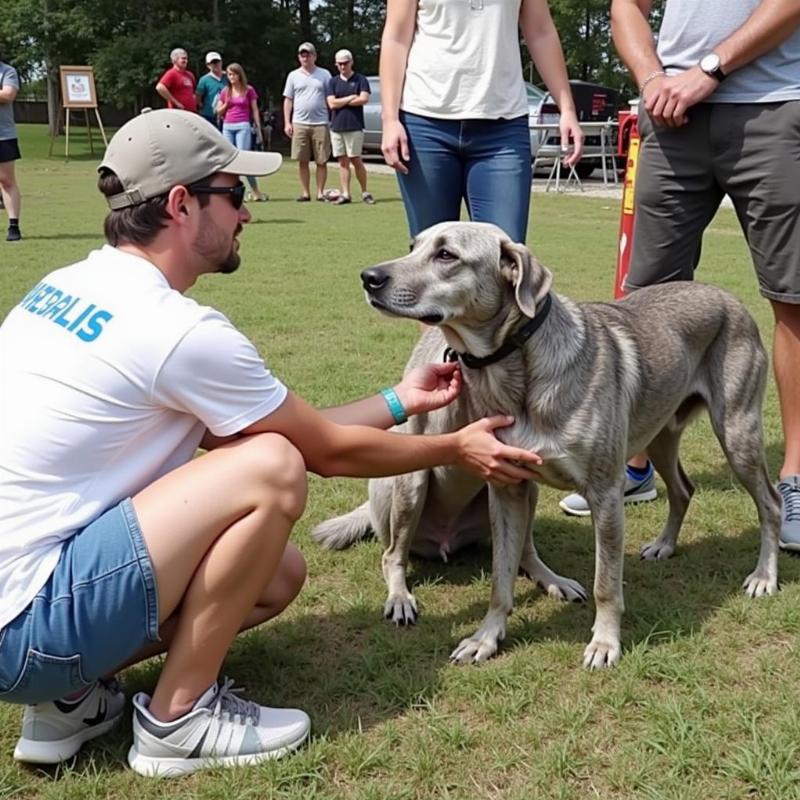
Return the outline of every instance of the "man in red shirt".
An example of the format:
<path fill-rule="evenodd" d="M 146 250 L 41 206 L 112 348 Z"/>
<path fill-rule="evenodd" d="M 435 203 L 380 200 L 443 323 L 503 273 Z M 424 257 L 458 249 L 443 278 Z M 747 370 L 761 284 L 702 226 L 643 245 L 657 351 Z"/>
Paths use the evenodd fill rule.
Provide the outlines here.
<path fill-rule="evenodd" d="M 183 48 L 174 48 L 170 54 L 172 65 L 161 77 L 156 85 L 156 91 L 167 103 L 168 108 L 183 109 L 193 112 L 197 111 L 196 98 L 195 94 L 196 80 L 192 72 L 188 70 L 188 54 Z"/>

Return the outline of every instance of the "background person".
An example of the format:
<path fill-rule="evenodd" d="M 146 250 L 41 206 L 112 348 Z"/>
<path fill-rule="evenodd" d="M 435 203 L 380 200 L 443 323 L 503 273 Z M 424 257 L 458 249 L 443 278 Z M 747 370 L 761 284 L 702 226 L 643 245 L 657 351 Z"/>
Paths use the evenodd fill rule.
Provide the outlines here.
<path fill-rule="evenodd" d="M 245 71 L 238 63 L 232 62 L 226 69 L 229 86 L 221 91 L 216 109 L 222 120 L 222 132 L 226 139 L 240 150 L 253 150 L 253 129 L 255 129 L 256 140 L 263 145 L 263 134 L 256 90 L 248 83 Z M 246 178 L 251 188 L 249 199 L 261 202 L 268 200 L 268 196 L 260 191 L 256 177 L 248 175 Z"/>
<path fill-rule="evenodd" d="M 381 45 L 380 70 L 383 132 L 382 149 L 387 164 L 396 169 L 411 236 L 436 223 L 459 219 L 462 199 L 472 220 L 490 222 L 502 228 L 516 242 L 526 241 L 532 178 L 527 96 L 524 84 L 518 41 L 521 28 L 536 67 L 561 111 L 559 128 L 564 146 L 571 141 L 575 149 L 564 156 L 566 165 L 575 164 L 582 154 L 583 136 L 576 115 L 560 42 L 546 0 L 509 0 L 502 2 L 435 0 L 419 4 L 413 0 L 389 0 Z"/>
<path fill-rule="evenodd" d="M 229 85 L 227 77 L 222 68 L 222 57 L 217 51 L 210 51 L 206 55 L 207 74 L 201 77 L 196 87 L 196 100 L 200 115 L 216 127 L 221 129 L 221 121 L 216 111 L 216 105 L 221 91 Z"/>
<path fill-rule="evenodd" d="M 353 71 L 353 55 L 348 49 L 340 49 L 335 55 L 335 64 L 340 73 L 329 80 L 327 90 L 327 102 L 331 112 L 331 140 L 333 156 L 339 160 L 340 188 L 339 197 L 333 201 L 337 204 L 351 203 L 350 183 L 351 181 L 350 166 L 351 162 L 362 193 L 362 201 L 368 204 L 374 204 L 374 197 L 367 189 L 367 174 L 362 158 L 364 135 L 364 116 L 363 107 L 369 101 L 370 89 L 366 77 Z"/>
<path fill-rule="evenodd" d="M 299 68 L 288 73 L 283 92 L 284 131 L 291 140 L 291 158 L 297 160 L 302 193 L 298 198 L 298 202 L 308 202 L 310 198 L 310 162 L 313 158 L 316 165 L 316 199 L 323 202 L 327 177 L 327 162 L 331 155 L 329 125 L 329 115 L 327 103 L 327 84 L 331 76 L 327 70 L 316 65 L 317 51 L 311 42 L 303 42 L 298 49 Z"/>
<path fill-rule="evenodd" d="M 183 295 L 203 273 L 233 273 L 239 267 L 238 236 L 250 219 L 238 173 L 268 175 L 281 165 L 277 154 L 238 150 L 196 114 L 161 109 L 143 114 L 126 123 L 109 142 L 97 182 L 111 209 L 104 226 L 108 244 L 83 261 L 47 275 L 12 309 L 0 328 L 0 560 L 0 700 L 27 704 L 15 758 L 51 764 L 73 756 L 85 741 L 108 730 L 122 715 L 125 698 L 111 676 L 117 668 L 168 651 L 153 694 L 133 697 L 133 742 L 128 761 L 141 774 L 184 774 L 221 763 L 238 764 L 284 755 L 306 739 L 311 722 L 302 710 L 263 707 L 234 695 L 231 681 L 217 682 L 221 665 L 237 633 L 276 616 L 296 597 L 306 577 L 303 557 L 287 540 L 306 503 L 307 469 L 322 475 L 379 476 L 454 462 L 488 480 L 511 484 L 533 476 L 529 466 L 542 462 L 534 453 L 500 444 L 492 432 L 511 418 L 486 419 L 442 436 L 411 436 L 383 431 L 406 416 L 446 405 L 460 393 L 461 375 L 453 364 L 429 365 L 408 374 L 394 390 L 320 413 L 294 394 L 268 370 L 250 341 L 222 314 Z M 193 459 L 198 445 L 209 452 Z"/>
<path fill-rule="evenodd" d="M 773 360 L 783 424 L 785 451 L 777 486 L 783 498 L 783 521 L 780 543 L 785 549 L 800 550 L 800 4 L 750 0 L 734 3 L 711 0 L 698 5 L 690 0 L 667 0 L 656 46 L 648 22 L 651 0 L 612 0 L 612 31 L 616 47 L 640 88 L 639 125 L 642 136 L 636 179 L 634 231 L 630 269 L 624 286 L 629 290 L 673 280 L 692 280 L 700 258 L 703 232 L 715 215 L 725 193 L 731 197 L 751 253 L 761 294 L 770 301 L 775 321 Z M 648 482 L 655 498 L 654 470 L 643 453 L 628 465 L 626 496 L 635 496 Z M 560 503 L 569 514 L 583 511 L 585 500 L 573 494 Z"/>
<path fill-rule="evenodd" d="M 5 241 L 14 242 L 21 240 L 19 221 L 21 209 L 21 197 L 15 174 L 15 161 L 21 158 L 18 142 L 13 107 L 20 85 L 17 72 L 12 66 L 4 62 L 0 53 L 0 195 L 8 217 L 8 229 Z"/>
<path fill-rule="evenodd" d="M 197 112 L 196 83 L 195 75 L 188 69 L 188 53 L 182 48 L 175 48 L 170 52 L 171 67 L 167 69 L 156 84 L 156 91 L 167 103 L 167 107 L 171 109 L 180 109 L 193 112 Z"/>

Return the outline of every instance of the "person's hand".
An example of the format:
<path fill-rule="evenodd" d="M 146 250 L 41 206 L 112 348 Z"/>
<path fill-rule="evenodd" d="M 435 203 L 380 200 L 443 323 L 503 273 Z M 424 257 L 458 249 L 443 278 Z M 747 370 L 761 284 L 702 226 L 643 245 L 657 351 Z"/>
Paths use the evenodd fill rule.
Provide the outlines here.
<path fill-rule="evenodd" d="M 412 369 L 395 388 L 396 392 L 404 407 L 408 416 L 435 410 L 449 404 L 460 394 L 462 387 L 462 375 L 457 362 L 442 362 L 428 364 Z"/>
<path fill-rule="evenodd" d="M 405 129 L 401 122 L 398 120 L 383 124 L 381 148 L 386 164 L 402 174 L 408 174 L 408 169 L 404 162 L 408 162 L 410 157 L 407 134 Z"/>
<path fill-rule="evenodd" d="M 537 453 L 520 448 L 505 445 L 496 438 L 493 432 L 496 428 L 509 426 L 514 422 L 513 418 L 505 415 L 482 419 L 457 431 L 459 452 L 457 463 L 469 471 L 483 479 L 496 485 L 514 485 L 526 480 L 535 480 L 538 476 L 534 466 L 542 464 L 542 459 Z"/>
<path fill-rule="evenodd" d="M 716 79 L 702 71 L 697 65 L 679 74 L 655 78 L 648 85 L 643 96 L 645 107 L 654 124 L 658 126 L 675 128 L 684 125 L 688 120 L 687 112 L 689 108 L 707 99 L 715 90 L 719 84 Z"/>
<path fill-rule="evenodd" d="M 185 110 L 185 106 L 181 103 L 177 101 L 176 101 L 174 105 L 179 110 Z"/>
<path fill-rule="evenodd" d="M 570 167 L 576 164 L 581 158 L 583 153 L 585 136 L 581 128 L 575 111 L 570 109 L 560 115 L 559 125 L 559 129 L 562 151 L 564 154 L 562 162 L 566 167 Z"/>
<path fill-rule="evenodd" d="M 292 138 L 293 134 L 293 127 L 291 123 L 287 123 L 284 128 L 285 135 L 290 138 Z"/>

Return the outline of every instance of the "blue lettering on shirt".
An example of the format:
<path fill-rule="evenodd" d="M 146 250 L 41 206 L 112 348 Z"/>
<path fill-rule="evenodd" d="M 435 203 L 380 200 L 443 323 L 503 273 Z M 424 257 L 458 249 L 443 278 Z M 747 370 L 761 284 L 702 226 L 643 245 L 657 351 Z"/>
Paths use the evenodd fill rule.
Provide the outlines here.
<path fill-rule="evenodd" d="M 48 319 L 76 336 L 84 342 L 92 342 L 102 334 L 106 323 L 114 317 L 112 313 L 80 298 L 70 295 L 51 285 L 41 282 L 29 291 L 19 304 L 20 307 L 41 318 Z"/>

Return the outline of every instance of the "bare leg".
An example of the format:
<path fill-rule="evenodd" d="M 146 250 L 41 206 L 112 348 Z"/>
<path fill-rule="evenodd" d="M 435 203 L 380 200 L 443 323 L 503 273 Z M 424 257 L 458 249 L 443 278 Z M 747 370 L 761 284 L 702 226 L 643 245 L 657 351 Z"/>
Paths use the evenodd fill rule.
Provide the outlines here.
<path fill-rule="evenodd" d="M 317 195 L 318 199 L 323 197 L 327 179 L 327 164 L 322 164 L 316 163 L 316 173 L 315 177 L 316 179 Z"/>
<path fill-rule="evenodd" d="M 341 194 L 347 197 L 350 197 L 350 184 L 351 180 L 350 167 L 350 159 L 346 156 L 339 157 L 340 188 Z"/>
<path fill-rule="evenodd" d="M 256 605 L 246 617 L 239 630 L 241 632 L 258 626 L 279 615 L 298 595 L 305 581 L 306 575 L 306 568 L 302 553 L 292 544 L 288 542 L 275 575 L 260 597 Z M 159 629 L 160 640 L 149 644 L 126 662 L 115 669 L 113 674 L 119 672 L 128 667 L 169 650 L 178 624 L 177 612 L 163 622 Z"/>
<path fill-rule="evenodd" d="M 353 157 L 352 162 L 355 174 L 361 188 L 362 193 L 368 192 L 367 183 L 367 173 L 363 161 L 361 157 Z"/>
<path fill-rule="evenodd" d="M 800 473 L 800 305 L 771 301 L 775 322 L 775 330 L 773 348 L 774 371 L 779 395 L 785 447 L 784 462 L 779 474 L 781 478 Z"/>
<path fill-rule="evenodd" d="M 303 196 L 310 197 L 310 168 L 308 160 L 298 162 L 299 177 Z"/>
<path fill-rule="evenodd" d="M 12 219 L 18 219 L 21 211 L 21 196 L 16 182 L 15 173 L 15 161 L 9 161 L 0 163 L 0 189 L 8 216 Z"/>
<path fill-rule="evenodd" d="M 176 616 L 168 655 L 150 705 L 151 713 L 163 720 L 174 719 L 187 711 L 214 680 L 236 633 L 250 620 L 263 618 L 263 612 L 253 614 L 276 575 L 294 522 L 303 512 L 307 489 L 305 465 L 300 453 L 282 436 L 263 434 L 236 440 L 180 467 L 132 498 L 153 565 L 158 589 L 160 624 Z"/>

